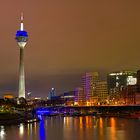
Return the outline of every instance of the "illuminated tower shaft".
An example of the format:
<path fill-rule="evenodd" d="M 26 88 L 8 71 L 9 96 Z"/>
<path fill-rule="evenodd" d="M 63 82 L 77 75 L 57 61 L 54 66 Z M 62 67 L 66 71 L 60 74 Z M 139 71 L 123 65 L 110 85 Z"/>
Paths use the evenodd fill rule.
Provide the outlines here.
<path fill-rule="evenodd" d="M 16 36 L 16 40 L 18 44 L 18 45 L 20 48 L 20 56 L 19 71 L 19 98 L 22 97 L 26 98 L 25 97 L 25 82 L 24 67 L 24 48 L 26 44 L 28 39 L 28 35 L 26 31 L 24 30 L 23 21 L 23 15 L 21 15 L 21 17 L 20 30 L 17 31 Z"/>
<path fill-rule="evenodd" d="M 25 79 L 24 66 L 24 47 L 20 47 L 20 57 L 19 70 L 19 98 L 22 97 L 26 98 L 25 97 Z"/>

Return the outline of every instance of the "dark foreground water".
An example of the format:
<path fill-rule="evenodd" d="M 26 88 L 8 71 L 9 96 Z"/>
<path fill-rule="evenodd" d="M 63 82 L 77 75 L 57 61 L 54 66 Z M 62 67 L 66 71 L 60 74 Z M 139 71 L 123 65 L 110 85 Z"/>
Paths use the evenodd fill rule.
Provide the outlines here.
<path fill-rule="evenodd" d="M 116 118 L 113 117 L 109 118 L 96 118 L 89 116 L 84 117 L 48 117 L 43 121 L 35 123 L 25 124 L 6 126 L 0 126 L 0 140 L 140 140 L 140 120 L 136 119 L 132 119 Z"/>

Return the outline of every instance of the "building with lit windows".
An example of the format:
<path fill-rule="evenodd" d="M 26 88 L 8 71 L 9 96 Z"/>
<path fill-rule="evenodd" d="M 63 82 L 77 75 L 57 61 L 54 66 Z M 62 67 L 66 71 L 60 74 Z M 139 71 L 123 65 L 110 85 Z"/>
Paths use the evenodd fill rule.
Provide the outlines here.
<path fill-rule="evenodd" d="M 75 100 L 74 98 L 74 104 L 77 105 L 81 106 L 86 105 L 86 100 L 83 88 L 81 87 L 77 87 L 74 92 L 75 92 L 75 97 L 74 95 Z"/>
<path fill-rule="evenodd" d="M 94 105 L 97 101 L 96 86 L 96 82 L 100 81 L 99 80 L 99 76 L 98 72 L 89 72 L 85 74 L 82 78 L 82 87 L 83 85 L 84 92 L 86 99 L 86 104 L 89 105 Z"/>
<path fill-rule="evenodd" d="M 137 90 L 139 94 L 140 92 L 140 70 L 138 70 L 137 73 Z"/>
<path fill-rule="evenodd" d="M 140 70 L 138 70 L 137 73 L 137 87 L 136 100 L 136 104 L 140 104 Z"/>
<path fill-rule="evenodd" d="M 56 96 L 56 92 L 55 88 L 51 88 L 51 89 L 48 94 L 48 98 L 49 100 L 54 97 Z"/>
<path fill-rule="evenodd" d="M 123 91 L 121 90 L 129 85 L 136 85 L 137 81 L 137 72 L 135 71 L 119 71 L 117 72 L 113 72 L 108 74 L 107 77 L 108 87 L 109 95 L 111 99 L 115 98 L 115 99 L 120 97 L 120 91 Z"/>
<path fill-rule="evenodd" d="M 69 92 L 65 92 L 63 97 L 64 99 L 64 104 L 68 106 L 73 106 L 74 104 L 74 91 L 67 91 Z"/>
<path fill-rule="evenodd" d="M 136 104 L 136 99 L 137 89 L 137 85 L 130 85 L 126 86 L 125 88 L 123 88 L 122 92 L 122 96 L 124 100 L 124 104 Z"/>
<path fill-rule="evenodd" d="M 96 83 L 96 93 L 98 97 L 98 103 L 101 104 L 107 104 L 109 102 L 108 99 L 108 89 L 107 82 L 105 81 L 100 81 Z"/>

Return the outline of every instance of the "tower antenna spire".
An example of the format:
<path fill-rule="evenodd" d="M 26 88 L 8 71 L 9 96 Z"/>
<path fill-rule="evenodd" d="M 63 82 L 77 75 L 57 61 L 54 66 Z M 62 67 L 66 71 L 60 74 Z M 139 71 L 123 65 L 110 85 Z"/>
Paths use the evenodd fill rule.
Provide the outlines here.
<path fill-rule="evenodd" d="M 24 30 L 23 17 L 23 12 L 21 12 L 21 17 L 20 30 L 23 31 Z"/>

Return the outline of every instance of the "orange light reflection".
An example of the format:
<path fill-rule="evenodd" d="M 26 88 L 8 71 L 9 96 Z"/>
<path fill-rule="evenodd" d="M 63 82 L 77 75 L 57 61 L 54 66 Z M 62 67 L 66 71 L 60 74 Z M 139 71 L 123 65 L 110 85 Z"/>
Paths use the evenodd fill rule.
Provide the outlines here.
<path fill-rule="evenodd" d="M 100 117 L 99 122 L 100 134 L 102 137 L 103 135 L 103 118 Z"/>
<path fill-rule="evenodd" d="M 80 129 L 84 128 L 83 127 L 83 119 L 84 118 L 80 117 Z"/>
<path fill-rule="evenodd" d="M 36 131 L 37 125 L 35 121 L 34 126 L 34 133 L 36 136 Z"/>
<path fill-rule="evenodd" d="M 112 117 L 110 120 L 111 126 L 111 138 L 112 140 L 116 140 L 116 136 L 115 138 L 116 132 L 115 128 L 116 126 L 116 122 L 115 118 Z"/>

